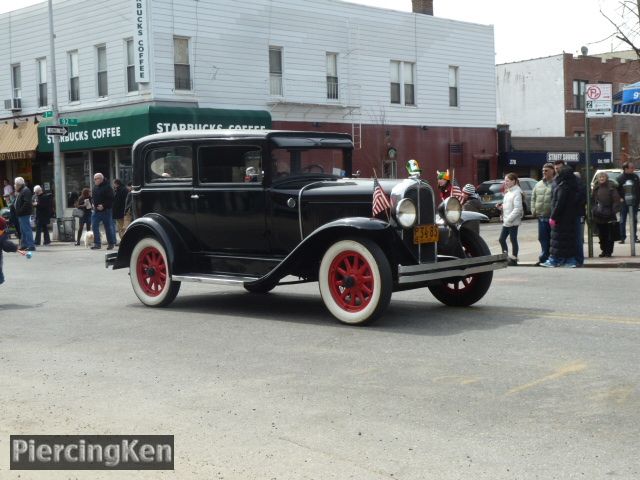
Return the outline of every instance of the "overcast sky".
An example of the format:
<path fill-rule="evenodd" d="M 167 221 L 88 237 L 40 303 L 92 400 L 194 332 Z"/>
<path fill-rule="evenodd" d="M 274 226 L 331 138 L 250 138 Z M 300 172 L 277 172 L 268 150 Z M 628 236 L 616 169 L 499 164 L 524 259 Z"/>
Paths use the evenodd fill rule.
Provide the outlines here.
<path fill-rule="evenodd" d="M 617 0 L 434 0 L 434 12 L 436 16 L 482 24 L 494 25 L 496 57 L 496 63 L 503 63 L 558 54 L 564 52 L 578 54 L 582 45 L 589 47 L 590 54 L 626 49 L 621 43 L 611 37 L 612 27 L 600 13 L 601 6 L 608 13 L 618 4 Z M 411 0 L 348 0 L 352 2 L 398 10 L 411 11 Z M 45 1 L 43 0 L 0 0 L 0 13 Z"/>

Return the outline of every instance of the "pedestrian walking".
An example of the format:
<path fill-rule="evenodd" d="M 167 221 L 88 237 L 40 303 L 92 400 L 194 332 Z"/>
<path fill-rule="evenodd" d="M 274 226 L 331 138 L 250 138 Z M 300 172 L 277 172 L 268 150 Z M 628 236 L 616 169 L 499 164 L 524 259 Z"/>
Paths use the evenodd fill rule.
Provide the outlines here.
<path fill-rule="evenodd" d="M 40 245 L 41 236 L 43 236 L 44 246 L 48 245 L 51 243 L 49 231 L 49 226 L 52 213 L 52 195 L 49 193 L 45 193 L 40 185 L 36 185 L 34 188 L 33 204 L 35 208 L 35 223 L 36 227 L 35 244 Z"/>
<path fill-rule="evenodd" d="M 562 166 L 556 170 L 560 172 L 554 181 L 555 187 L 553 188 L 551 210 L 549 223 L 551 227 L 550 255 L 547 261 L 540 265 L 546 267 L 557 267 L 562 266 L 572 268 L 576 268 L 576 219 L 578 215 L 578 187 L 577 180 L 571 168 L 567 166 Z"/>
<path fill-rule="evenodd" d="M 91 220 L 93 205 L 91 198 L 91 193 L 89 188 L 84 187 L 80 195 L 77 200 L 76 207 L 83 212 L 83 216 L 79 218 L 79 227 L 77 235 L 77 239 L 75 245 L 79 247 L 84 227 L 86 226 L 86 231 L 89 232 L 91 231 Z"/>
<path fill-rule="evenodd" d="M 33 210 L 32 199 L 32 192 L 26 185 L 23 177 L 16 177 L 14 183 L 15 190 L 17 193 L 15 203 L 15 211 L 20 227 L 20 244 L 21 248 L 31 251 L 35 251 L 35 247 L 33 233 L 30 222 Z"/>
<path fill-rule="evenodd" d="M 626 238 L 627 230 L 626 226 L 627 218 L 631 217 L 635 219 L 634 225 L 636 230 L 632 233 L 632 237 L 636 243 L 640 242 L 637 235 L 637 229 L 638 213 L 640 202 L 640 180 L 634 172 L 635 168 L 634 163 L 627 161 L 622 164 L 623 172 L 617 177 L 618 193 L 621 199 L 620 222 L 620 243 L 624 245 Z M 625 198 L 624 185 L 629 179 L 632 183 L 632 188 L 635 198 L 631 206 L 627 205 Z"/>
<path fill-rule="evenodd" d="M 110 250 L 114 248 L 116 242 L 114 236 L 114 232 L 112 220 L 112 210 L 114 195 L 113 190 L 105 179 L 103 173 L 96 173 L 94 176 L 94 186 L 92 194 L 94 209 L 92 213 L 92 231 L 94 235 L 94 244 L 91 249 L 96 250 L 101 248 L 101 236 L 99 228 L 101 222 L 104 226 L 108 244 L 107 249 Z"/>
<path fill-rule="evenodd" d="M 497 207 L 501 210 L 502 228 L 499 238 L 499 242 L 503 252 L 508 254 L 508 249 L 506 241 L 508 236 L 512 246 L 512 254 L 508 259 L 508 264 L 513 266 L 517 265 L 519 249 L 518 238 L 518 229 L 523 217 L 524 212 L 523 205 L 523 195 L 519 183 L 518 176 L 514 173 L 508 173 L 504 179 L 504 192 L 503 203 Z"/>
<path fill-rule="evenodd" d="M 541 249 L 536 266 L 546 262 L 550 254 L 551 229 L 549 222 L 551 211 L 551 202 L 552 198 L 553 182 L 555 175 L 554 165 L 551 163 L 546 163 L 542 170 L 543 178 L 537 182 L 532 191 L 531 208 L 532 215 L 537 218 L 538 235 L 538 239 Z"/>
<path fill-rule="evenodd" d="M 116 179 L 113 181 L 114 197 L 112 213 L 114 222 L 119 237 L 121 240 L 125 230 L 124 222 L 126 198 L 128 193 L 127 189 L 122 183 L 120 179 Z"/>
<path fill-rule="evenodd" d="M 3 269 L 3 252 L 14 252 L 18 251 L 17 245 L 10 240 L 7 231 L 8 226 L 6 220 L 0 215 L 0 284 L 3 284 L 5 280 Z"/>
<path fill-rule="evenodd" d="M 620 232 L 616 214 L 620 209 L 621 205 L 619 193 L 614 184 L 610 181 L 606 172 L 600 172 L 597 177 L 597 181 L 592 193 L 593 206 L 592 211 L 592 220 L 597 226 L 601 252 L 599 257 L 611 257 L 613 253 L 614 247 L 615 239 Z"/>

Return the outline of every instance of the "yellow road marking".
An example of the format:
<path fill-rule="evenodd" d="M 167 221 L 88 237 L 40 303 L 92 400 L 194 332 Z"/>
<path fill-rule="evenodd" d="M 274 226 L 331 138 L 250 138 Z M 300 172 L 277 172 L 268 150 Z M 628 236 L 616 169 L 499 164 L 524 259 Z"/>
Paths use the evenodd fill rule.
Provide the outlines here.
<path fill-rule="evenodd" d="M 510 389 L 506 395 L 510 395 L 522 392 L 522 391 L 527 390 L 545 382 L 558 379 L 573 373 L 578 373 L 586 368 L 586 364 L 580 361 L 577 361 L 557 369 L 554 373 L 520 386 Z"/>
<path fill-rule="evenodd" d="M 596 400 L 608 400 L 612 401 L 617 404 L 620 405 L 626 402 L 628 398 L 634 390 L 634 387 L 628 386 L 624 386 L 626 387 L 613 388 L 599 393 L 591 397 L 591 399 Z"/>
<path fill-rule="evenodd" d="M 433 378 L 431 382 L 441 382 L 456 383 L 462 385 L 466 385 L 476 383 L 482 380 L 476 377 L 468 377 L 460 375 L 448 375 L 446 376 L 442 376 Z"/>

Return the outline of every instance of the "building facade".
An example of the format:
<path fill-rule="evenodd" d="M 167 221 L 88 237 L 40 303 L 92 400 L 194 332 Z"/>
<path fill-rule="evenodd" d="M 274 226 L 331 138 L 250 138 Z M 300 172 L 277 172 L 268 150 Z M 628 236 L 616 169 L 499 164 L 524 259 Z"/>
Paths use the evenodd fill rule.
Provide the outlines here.
<path fill-rule="evenodd" d="M 453 168 L 461 182 L 479 182 L 497 173 L 495 71 L 492 27 L 433 17 L 433 1 L 415 0 L 413 13 L 379 9 L 333 0 L 253 0 L 239 3 L 232 0 L 59 0 L 53 2 L 58 108 L 69 123 L 69 134 L 62 138 L 64 188 L 69 207 L 77 189 L 89 184 L 93 171 L 128 179 L 131 143 L 142 135 L 166 129 L 209 128 L 271 128 L 348 132 L 355 141 L 354 168 L 364 175 L 405 176 L 404 164 L 410 157 L 419 160 L 428 180 L 442 169 Z M 45 3 L 0 15 L 0 42 L 7 47 L 0 52 L 0 92 L 6 108 L 0 112 L 0 176 L 10 177 L 22 172 L 27 179 L 52 187 L 52 138 L 46 136 L 43 113 L 50 110 L 52 99 L 47 7 Z M 21 154 L 8 150 L 21 130 L 38 130 L 37 143 L 21 144 Z"/>
<path fill-rule="evenodd" d="M 540 168 L 545 161 L 556 158 L 565 158 L 580 168 L 585 163 L 585 86 L 589 84 L 606 83 L 611 84 L 613 93 L 621 92 L 625 85 L 637 81 L 640 77 L 640 61 L 627 58 L 622 52 L 619 58 L 612 54 L 590 56 L 565 54 L 500 65 L 496 67 L 498 122 L 504 126 L 499 128 L 500 146 L 500 163 L 503 171 L 514 171 L 527 176 L 540 177 Z M 590 133 L 591 163 L 594 167 L 605 166 L 618 166 L 636 151 L 640 154 L 639 136 L 640 126 L 638 119 L 627 115 L 615 114 L 610 118 L 590 118 Z"/>

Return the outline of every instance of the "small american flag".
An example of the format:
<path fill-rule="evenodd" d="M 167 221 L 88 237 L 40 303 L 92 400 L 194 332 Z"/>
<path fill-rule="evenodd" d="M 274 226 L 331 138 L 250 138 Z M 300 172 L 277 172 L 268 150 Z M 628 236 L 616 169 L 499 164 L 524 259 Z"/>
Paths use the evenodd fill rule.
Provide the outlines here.
<path fill-rule="evenodd" d="M 373 198 L 372 209 L 372 214 L 375 218 L 378 214 L 391 208 L 391 205 L 381 186 L 376 178 L 374 178 Z"/>
<path fill-rule="evenodd" d="M 455 178 L 453 178 L 452 181 L 452 185 L 451 196 L 455 197 L 459 200 L 462 201 L 463 197 L 462 191 L 459 185 L 459 184 Z"/>

